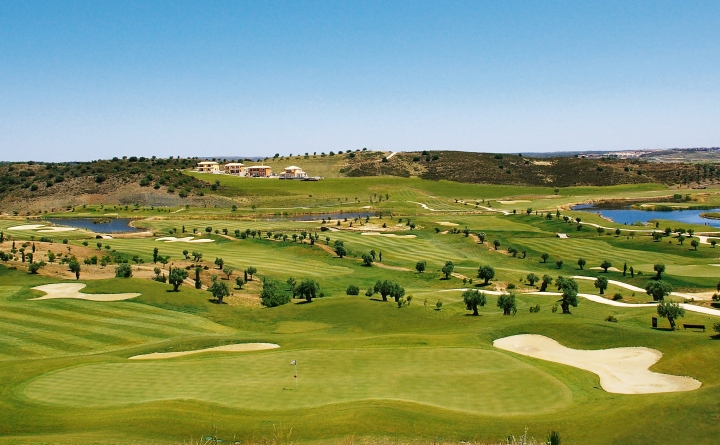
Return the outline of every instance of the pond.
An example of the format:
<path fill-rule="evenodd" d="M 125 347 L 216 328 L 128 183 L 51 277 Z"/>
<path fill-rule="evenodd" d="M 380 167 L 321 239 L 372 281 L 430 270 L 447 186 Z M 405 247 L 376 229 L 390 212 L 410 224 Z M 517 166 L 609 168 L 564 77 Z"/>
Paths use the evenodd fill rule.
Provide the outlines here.
<path fill-rule="evenodd" d="M 54 218 L 45 220 L 54 225 L 59 225 L 72 227 L 89 230 L 99 233 L 123 233 L 140 231 L 144 229 L 133 228 L 129 224 L 135 219 L 125 218 L 77 218 L 57 219 Z"/>
<path fill-rule="evenodd" d="M 720 227 L 720 220 L 708 219 L 701 216 L 702 213 L 715 212 L 719 209 L 705 210 L 679 210 L 667 211 L 645 210 L 632 209 L 628 207 L 619 209 L 615 208 L 611 209 L 607 209 L 591 204 L 575 205 L 572 209 L 600 214 L 604 217 L 612 220 L 617 223 L 630 225 L 639 221 L 645 223 L 651 220 L 671 220 L 683 223 L 691 224 L 706 225 L 712 227 Z"/>

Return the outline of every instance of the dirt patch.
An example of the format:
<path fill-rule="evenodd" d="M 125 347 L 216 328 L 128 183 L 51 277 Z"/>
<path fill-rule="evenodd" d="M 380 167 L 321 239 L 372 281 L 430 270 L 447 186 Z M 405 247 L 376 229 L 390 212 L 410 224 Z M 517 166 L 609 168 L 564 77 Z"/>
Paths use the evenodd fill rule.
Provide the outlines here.
<path fill-rule="evenodd" d="M 624 394 L 643 394 L 669 392 L 691 391 L 700 387 L 702 383 L 692 378 L 651 372 L 648 368 L 661 359 L 662 353 L 654 349 L 642 347 L 630 347 L 595 350 L 579 350 L 568 348 L 545 336 L 529 334 L 522 334 L 494 340 L 493 345 L 498 348 L 531 357 L 568 365 L 595 373 L 600 377 L 600 384 L 606 392 Z"/>
<path fill-rule="evenodd" d="M 38 290 L 47 294 L 30 300 L 63 299 L 77 299 L 93 301 L 101 301 L 103 302 L 127 300 L 142 295 L 138 293 L 108 294 L 85 294 L 80 292 L 86 285 L 82 283 L 58 283 L 34 287 L 33 290 Z"/>
<path fill-rule="evenodd" d="M 279 345 L 270 343 L 245 343 L 241 344 L 234 344 L 189 351 L 184 351 L 146 354 L 129 357 L 130 360 L 149 360 L 166 359 L 183 356 L 207 352 L 244 352 L 264 350 L 279 348 Z"/>

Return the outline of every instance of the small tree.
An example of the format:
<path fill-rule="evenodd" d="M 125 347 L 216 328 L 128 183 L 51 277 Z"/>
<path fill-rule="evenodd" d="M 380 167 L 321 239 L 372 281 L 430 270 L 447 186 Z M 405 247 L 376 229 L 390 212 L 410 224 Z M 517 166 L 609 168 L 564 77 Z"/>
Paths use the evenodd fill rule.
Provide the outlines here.
<path fill-rule="evenodd" d="M 495 240 L 493 241 L 494 249 L 497 250 L 499 249 L 497 248 L 499 248 L 501 244 L 499 240 Z"/>
<path fill-rule="evenodd" d="M 230 296 L 230 291 L 225 281 L 214 279 L 212 284 L 208 290 L 209 290 L 218 303 L 222 304 L 224 297 Z"/>
<path fill-rule="evenodd" d="M 676 327 L 675 320 L 679 318 L 684 317 L 686 311 L 677 303 L 664 301 L 659 303 L 657 307 L 657 313 L 660 317 L 667 318 L 671 326 L 671 330 L 675 331 Z"/>
<path fill-rule="evenodd" d="M 604 294 L 604 290 L 607 289 L 608 285 L 608 279 L 605 277 L 598 277 L 595 282 L 594 286 L 599 289 L 599 294 L 602 295 Z"/>
<path fill-rule="evenodd" d="M 291 299 L 291 296 L 279 291 L 277 287 L 277 283 L 271 280 L 266 280 L 263 284 L 263 288 L 260 295 L 262 305 L 268 307 L 275 307 L 289 303 Z"/>
<path fill-rule="evenodd" d="M 665 271 L 666 268 L 664 264 L 660 263 L 658 263 L 654 265 L 654 270 L 656 273 L 656 280 L 661 280 L 662 276 L 661 276 Z"/>
<path fill-rule="evenodd" d="M 221 258 L 217 258 L 217 256 L 213 264 L 217 265 L 219 270 L 222 270 L 224 265 L 224 260 Z"/>
<path fill-rule="evenodd" d="M 362 255 L 363 265 L 363 266 L 367 267 L 371 267 L 373 262 L 373 256 L 368 253 Z"/>
<path fill-rule="evenodd" d="M 349 285 L 346 289 L 346 295 L 349 295 L 354 296 L 359 295 L 359 287 L 355 285 Z"/>
<path fill-rule="evenodd" d="M 415 267 L 417 271 L 417 272 L 422 273 L 425 271 L 427 263 L 423 260 L 421 260 L 416 263 Z"/>
<path fill-rule="evenodd" d="M 603 272 L 607 273 L 609 268 L 612 267 L 612 263 L 610 261 L 606 260 L 605 260 L 601 263 L 600 267 L 605 271 Z"/>
<path fill-rule="evenodd" d="M 231 275 L 234 273 L 234 269 L 228 266 L 223 269 L 223 273 L 227 276 L 227 280 L 230 280 Z"/>
<path fill-rule="evenodd" d="M 28 269 L 31 274 L 37 274 L 39 270 L 47 264 L 43 261 L 38 261 L 40 262 L 34 262 L 30 263 Z"/>
<path fill-rule="evenodd" d="M 76 279 L 77 280 L 79 280 L 81 270 L 81 266 L 79 262 L 73 257 L 68 263 L 68 267 L 71 272 L 75 273 Z"/>
<path fill-rule="evenodd" d="M 548 286 L 553 282 L 553 278 L 548 275 L 543 275 L 540 290 L 540 292 L 544 292 L 546 291 Z"/>
<path fill-rule="evenodd" d="M 540 280 L 540 278 L 536 275 L 533 273 L 531 273 L 527 275 L 526 278 L 530 286 L 534 286 L 536 282 Z"/>
<path fill-rule="evenodd" d="M 556 283 L 557 288 L 562 291 L 562 296 L 559 301 L 561 304 L 563 314 L 571 314 L 569 306 L 577 307 L 579 301 L 577 296 L 578 290 L 578 284 L 571 278 L 565 278 L 561 276 L 557 278 Z"/>
<path fill-rule="evenodd" d="M 153 249 L 153 263 L 157 263 L 158 262 L 158 258 L 159 250 L 157 247 Z"/>
<path fill-rule="evenodd" d="M 249 277 L 249 281 L 251 281 L 253 280 L 253 276 L 257 273 L 257 269 L 253 266 L 251 266 L 247 268 L 245 272 L 247 273 Z"/>
<path fill-rule="evenodd" d="M 446 261 L 445 265 L 444 266 L 441 270 L 444 275 L 445 275 L 445 279 L 449 279 L 449 277 L 452 273 L 454 270 L 454 264 L 450 261 Z"/>
<path fill-rule="evenodd" d="M 195 288 L 197 289 L 201 289 L 202 287 L 201 279 L 200 277 L 202 268 L 198 266 L 195 269 Z"/>
<path fill-rule="evenodd" d="M 678 237 L 679 244 L 682 245 L 683 245 L 683 243 L 686 238 L 683 234 L 680 234 Z"/>
<path fill-rule="evenodd" d="M 195 251 L 194 251 L 190 254 L 193 256 L 193 260 L 194 262 L 198 262 L 202 260 L 203 254 L 199 252 Z"/>
<path fill-rule="evenodd" d="M 699 245 L 699 241 L 694 239 L 692 240 L 691 241 L 691 246 L 695 249 L 693 250 L 697 250 L 697 249 Z"/>
<path fill-rule="evenodd" d="M 306 278 L 298 285 L 297 289 L 297 293 L 301 298 L 305 298 L 307 302 L 311 302 L 313 298 L 317 296 L 320 290 L 319 284 L 312 279 Z"/>
<path fill-rule="evenodd" d="M 488 286 L 490 280 L 495 277 L 495 273 L 494 268 L 489 265 L 482 265 L 478 270 L 477 278 L 485 279 L 484 280 L 484 284 Z"/>
<path fill-rule="evenodd" d="M 564 263 L 562 259 L 560 259 L 556 261 L 556 265 L 558 269 L 561 269 Z"/>
<path fill-rule="evenodd" d="M 606 230 L 602 227 L 597 227 L 596 229 L 598 233 L 599 236 L 603 235 L 603 234 L 605 231 Z"/>
<path fill-rule="evenodd" d="M 342 259 L 343 257 L 347 255 L 347 252 L 344 246 L 342 245 L 336 245 L 334 250 L 337 256 Z"/>
<path fill-rule="evenodd" d="M 577 262 L 578 266 L 579 266 L 580 270 L 584 270 L 583 269 L 586 264 L 586 260 L 582 258 L 579 258 Z"/>
<path fill-rule="evenodd" d="M 118 278 L 128 278 L 132 277 L 132 270 L 131 266 L 127 263 L 121 263 L 116 267 L 115 272 L 115 276 Z"/>
<path fill-rule="evenodd" d="M 664 300 L 665 296 L 669 295 L 672 291 L 672 286 L 668 283 L 659 280 L 655 281 L 650 281 L 646 284 L 645 289 L 647 294 L 653 297 L 653 301 L 660 301 Z"/>
<path fill-rule="evenodd" d="M 238 276 L 235 280 L 236 284 L 236 288 L 239 290 L 242 290 L 243 286 L 245 283 L 243 277 Z"/>
<path fill-rule="evenodd" d="M 540 256 L 542 260 L 543 263 L 546 263 L 547 259 L 551 256 L 547 253 L 542 253 Z"/>
<path fill-rule="evenodd" d="M 462 295 L 467 310 L 473 310 L 473 316 L 479 315 L 478 310 L 478 306 L 482 307 L 486 305 L 487 299 L 485 294 L 476 290 L 466 290 Z"/>
<path fill-rule="evenodd" d="M 499 296 L 497 302 L 497 306 L 503 310 L 503 315 L 515 315 L 517 311 L 516 300 L 514 292 L 507 294 L 503 294 Z"/>
<path fill-rule="evenodd" d="M 168 282 L 173 286 L 173 291 L 178 293 L 179 288 L 182 284 L 184 280 L 188 277 L 188 272 L 181 268 L 175 267 L 177 268 L 172 269 L 170 273 L 168 278 Z"/>
<path fill-rule="evenodd" d="M 188 260 L 189 258 L 189 251 L 186 249 L 182 251 L 182 253 L 185 259 Z"/>

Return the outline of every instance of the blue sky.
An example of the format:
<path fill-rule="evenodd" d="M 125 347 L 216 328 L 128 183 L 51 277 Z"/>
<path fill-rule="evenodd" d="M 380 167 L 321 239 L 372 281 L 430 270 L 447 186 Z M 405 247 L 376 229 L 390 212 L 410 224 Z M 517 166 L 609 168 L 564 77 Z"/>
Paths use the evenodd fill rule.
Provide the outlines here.
<path fill-rule="evenodd" d="M 0 1 L 0 160 L 86 160 L 126 155 L 189 156 L 252 156 L 366 148 L 381 150 L 452 150 L 523 153 L 564 150 L 611 150 L 720 145 L 720 2 L 546 1 L 513 1 L 263 2 Z"/>

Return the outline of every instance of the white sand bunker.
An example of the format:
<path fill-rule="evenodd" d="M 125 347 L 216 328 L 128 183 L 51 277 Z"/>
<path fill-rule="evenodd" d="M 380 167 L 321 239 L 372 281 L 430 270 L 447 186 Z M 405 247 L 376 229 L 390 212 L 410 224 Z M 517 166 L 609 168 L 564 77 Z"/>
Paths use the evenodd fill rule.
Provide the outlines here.
<path fill-rule="evenodd" d="M 622 271 L 613 266 L 606 269 L 610 272 L 620 272 Z M 601 267 L 591 267 L 590 270 L 604 271 L 605 270 Z"/>
<path fill-rule="evenodd" d="M 503 204 L 508 204 L 525 203 L 529 203 L 532 201 L 528 200 L 499 200 L 498 203 Z"/>
<path fill-rule="evenodd" d="M 381 236 L 399 238 L 416 238 L 416 235 L 399 235 L 390 233 L 370 232 L 362 232 L 361 235 L 370 236 Z"/>
<path fill-rule="evenodd" d="M 157 238 L 156 241 L 172 242 L 176 242 L 199 243 L 203 243 L 214 242 L 214 240 L 210 239 L 194 239 L 194 237 L 177 238 L 175 237 L 160 237 L 162 238 Z"/>
<path fill-rule="evenodd" d="M 604 390 L 611 393 L 628 394 L 640 394 L 688 391 L 701 387 L 701 382 L 692 378 L 651 372 L 647 369 L 663 356 L 658 350 L 642 347 L 630 347 L 596 350 L 578 350 L 565 347 L 552 339 L 541 335 L 523 334 L 502 338 L 494 341 L 493 345 L 498 348 L 531 357 L 568 365 L 595 373 L 600 377 L 600 383 Z"/>
<path fill-rule="evenodd" d="M 53 227 L 42 224 L 35 224 L 33 225 L 24 225 L 11 227 L 6 230 L 13 231 L 25 231 L 36 230 L 40 233 L 48 233 L 65 232 L 78 230 L 76 228 L 64 227 Z"/>
<path fill-rule="evenodd" d="M 270 343 L 242 343 L 208 348 L 196 350 L 146 354 L 129 357 L 132 360 L 147 360 L 164 359 L 195 354 L 207 352 L 243 352 L 263 350 L 279 348 L 279 345 Z"/>
<path fill-rule="evenodd" d="M 79 292 L 87 285 L 80 283 L 58 283 L 38 286 L 31 289 L 45 292 L 47 295 L 30 300 L 63 299 L 78 299 L 94 301 L 101 301 L 105 302 L 127 300 L 142 295 L 139 293 L 105 294 L 86 294 Z"/>
<path fill-rule="evenodd" d="M 445 221 L 441 222 L 438 222 L 436 223 L 442 226 L 457 226 L 460 224 L 450 222 L 446 222 Z"/>

